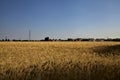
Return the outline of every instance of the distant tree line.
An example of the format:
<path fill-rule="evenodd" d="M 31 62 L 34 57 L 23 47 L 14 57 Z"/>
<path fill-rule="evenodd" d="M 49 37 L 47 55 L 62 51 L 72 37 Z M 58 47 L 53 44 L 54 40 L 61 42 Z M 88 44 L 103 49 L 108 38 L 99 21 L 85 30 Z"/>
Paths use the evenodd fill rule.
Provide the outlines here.
<path fill-rule="evenodd" d="M 120 38 L 106 38 L 108 39 L 102 38 L 96 38 L 98 39 L 90 38 L 78 38 L 72 39 L 74 38 L 62 39 L 51 39 L 48 37 L 46 37 L 42 40 L 27 40 L 13 39 L 14 40 L 6 39 L 1 39 L 0 41 L 13 41 L 18 42 L 19 41 L 24 42 L 29 41 L 33 42 L 32 41 L 36 42 L 39 41 L 120 41 Z"/>

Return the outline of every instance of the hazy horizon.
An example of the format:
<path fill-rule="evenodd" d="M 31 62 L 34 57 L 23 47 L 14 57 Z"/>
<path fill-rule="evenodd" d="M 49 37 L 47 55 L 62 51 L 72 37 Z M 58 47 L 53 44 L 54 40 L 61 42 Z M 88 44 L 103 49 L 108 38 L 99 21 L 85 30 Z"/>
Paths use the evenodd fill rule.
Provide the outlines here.
<path fill-rule="evenodd" d="M 63 39 L 70 38 L 108 38 L 106 37 L 113 38 L 120 38 L 120 0 L 0 0 L 0 39 L 5 38 L 5 36 L 10 39 L 28 39 L 29 37 L 29 30 L 31 30 L 31 39 L 36 39 L 34 40 L 43 39 L 48 36 L 51 38 L 54 38 L 59 39 L 59 38 Z"/>

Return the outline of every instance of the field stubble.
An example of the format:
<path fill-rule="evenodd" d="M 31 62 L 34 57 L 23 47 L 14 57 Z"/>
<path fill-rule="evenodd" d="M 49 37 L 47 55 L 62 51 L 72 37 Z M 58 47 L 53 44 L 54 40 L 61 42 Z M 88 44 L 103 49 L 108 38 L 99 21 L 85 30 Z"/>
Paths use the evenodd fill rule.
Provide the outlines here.
<path fill-rule="evenodd" d="M 120 80 L 120 43 L 118 42 L 0 42 L 0 80 Z"/>

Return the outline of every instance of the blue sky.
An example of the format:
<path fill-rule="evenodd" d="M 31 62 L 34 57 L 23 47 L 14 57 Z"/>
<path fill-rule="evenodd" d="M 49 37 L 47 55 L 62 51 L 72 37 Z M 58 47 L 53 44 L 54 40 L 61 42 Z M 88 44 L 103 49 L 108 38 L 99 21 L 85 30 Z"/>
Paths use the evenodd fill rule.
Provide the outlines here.
<path fill-rule="evenodd" d="M 90 37 L 97 38 L 104 38 L 109 37 L 113 38 L 120 37 L 120 0 L 0 0 L 0 39 L 5 37 L 6 36 L 11 39 L 28 39 L 28 31 L 31 30 L 32 38 L 33 39 L 42 39 L 47 36 L 49 36 L 51 38 L 60 38 L 64 39 L 69 38 L 75 38 L 79 37 L 86 38 Z"/>

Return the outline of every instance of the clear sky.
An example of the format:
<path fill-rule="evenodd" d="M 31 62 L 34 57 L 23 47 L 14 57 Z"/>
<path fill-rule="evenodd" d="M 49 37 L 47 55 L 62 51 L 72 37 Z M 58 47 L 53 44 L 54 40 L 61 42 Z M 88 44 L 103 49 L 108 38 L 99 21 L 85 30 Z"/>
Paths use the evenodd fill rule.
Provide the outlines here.
<path fill-rule="evenodd" d="M 64 39 L 69 38 L 77 38 L 77 37 L 81 38 L 86 38 L 90 37 L 97 38 L 104 38 L 109 37 L 114 38 L 119 37 L 120 39 L 120 0 L 0 0 L 0 39 L 5 37 L 6 36 L 11 39 L 28 39 L 28 31 L 31 30 L 32 38 L 33 39 L 42 39 L 47 36 L 49 36 L 51 38 L 60 38 Z"/>

